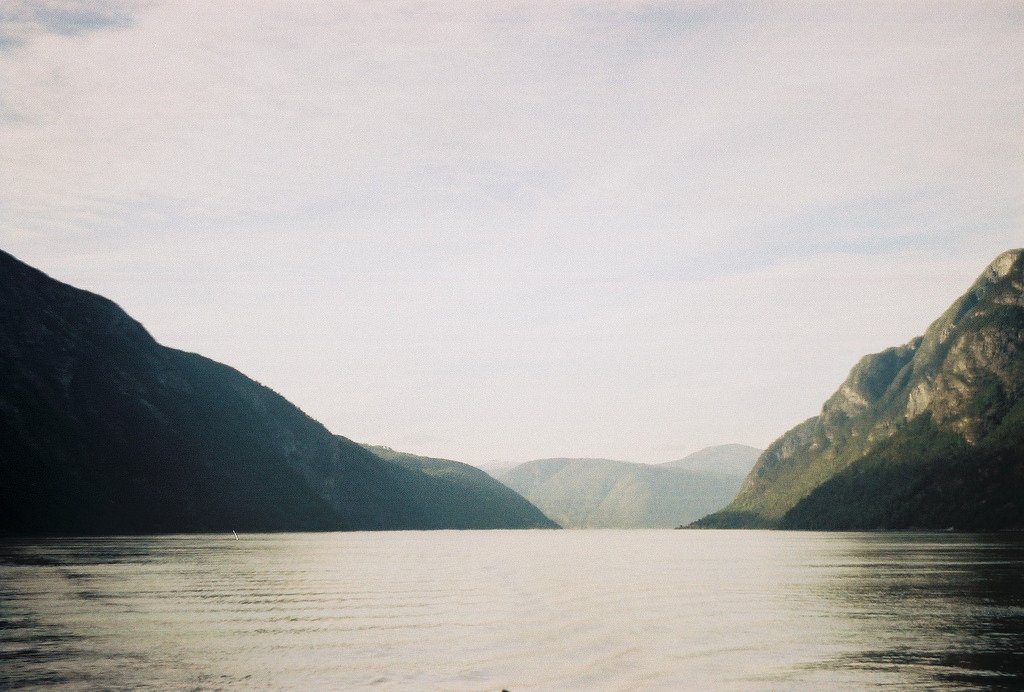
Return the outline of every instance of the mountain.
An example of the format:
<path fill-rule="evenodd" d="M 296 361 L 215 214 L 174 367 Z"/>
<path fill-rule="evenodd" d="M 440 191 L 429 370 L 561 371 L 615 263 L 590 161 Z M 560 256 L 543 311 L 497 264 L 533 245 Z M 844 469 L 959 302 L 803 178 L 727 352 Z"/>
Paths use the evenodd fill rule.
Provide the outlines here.
<path fill-rule="evenodd" d="M 726 444 L 704 448 L 681 459 L 660 464 L 663 467 L 686 469 L 693 471 L 709 472 L 744 477 L 750 472 L 763 450 L 741 444 Z"/>
<path fill-rule="evenodd" d="M 558 526 L 527 500 L 480 469 L 460 462 L 399 452 L 388 447 L 365 445 L 363 446 L 380 458 L 435 480 L 434 487 L 426 486 L 421 492 L 433 491 L 434 496 L 426 499 L 436 505 L 447 503 L 448 507 L 464 525 L 455 528 L 488 527 L 502 527 L 513 521 L 519 526 L 542 528 L 558 528 Z M 454 495 L 452 488 L 462 489 L 461 496 Z"/>
<path fill-rule="evenodd" d="M 282 397 L 231 368 L 198 355 L 160 346 L 139 324 L 108 299 L 60 283 L 0 251 L 0 508 L 0 534 L 100 534 L 223 531 L 468 528 L 516 528 L 552 525 L 515 498 L 383 459 L 346 438 L 335 436 Z M 469 517 L 465 512 L 476 505 L 487 505 Z"/>
<path fill-rule="evenodd" d="M 862 359 L 836 393 L 824 403 L 821 414 L 788 431 L 763 453 L 730 506 L 695 523 L 697 527 L 771 527 L 805 529 L 861 529 L 954 528 L 968 530 L 1024 529 L 1024 250 L 1011 250 L 999 256 L 969 289 L 920 338 Z"/>
<path fill-rule="evenodd" d="M 693 471 L 662 465 L 650 465 L 602 459 L 545 459 L 525 463 L 499 474 L 498 479 L 541 509 L 546 515 L 566 528 L 673 528 L 725 506 L 738 490 L 743 477 Z"/>
<path fill-rule="evenodd" d="M 475 466 L 492 477 L 497 478 L 518 464 L 511 462 L 493 462 L 491 463 L 480 464 Z"/>

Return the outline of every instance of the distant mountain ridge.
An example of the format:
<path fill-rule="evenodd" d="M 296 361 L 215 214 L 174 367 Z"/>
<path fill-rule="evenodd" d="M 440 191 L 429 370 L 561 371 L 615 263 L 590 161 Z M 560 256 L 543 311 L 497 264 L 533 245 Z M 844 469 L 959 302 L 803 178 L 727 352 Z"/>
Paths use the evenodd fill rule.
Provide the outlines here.
<path fill-rule="evenodd" d="M 97 534 L 226 531 L 554 527 L 553 523 L 521 500 L 483 482 L 463 483 L 410 465 L 388 461 L 346 438 L 334 435 L 279 395 L 229 367 L 203 357 L 159 345 L 140 324 L 106 298 L 60 283 L 0 250 L 0 534 Z"/>
<path fill-rule="evenodd" d="M 674 467 L 675 462 L 656 465 L 634 463 L 605 459 L 578 459 L 557 458 L 531 461 L 496 474 L 498 479 L 524 497 L 565 528 L 674 528 L 724 506 L 733 498 L 743 480 L 743 475 Z M 714 463 L 716 452 L 711 447 L 693 461 L 697 465 Z M 728 450 L 722 458 L 729 458 Z"/>
<path fill-rule="evenodd" d="M 739 494 L 728 507 L 695 523 L 697 527 L 769 527 L 811 529 L 858 529 L 955 528 L 973 530 L 1024 529 L 1024 251 L 1017 249 L 999 255 L 968 290 L 920 336 L 907 344 L 862 358 L 836 393 L 824 403 L 821 414 L 793 428 L 768 447 L 746 480 Z"/>
<path fill-rule="evenodd" d="M 539 509 L 523 497 L 495 479 L 485 471 L 467 464 L 451 460 L 399 452 L 384 446 L 362 445 L 380 458 L 437 480 L 443 494 L 435 498 L 436 503 L 452 501 L 446 497 L 450 494 L 449 486 L 466 489 L 461 506 L 449 506 L 468 527 L 485 525 L 497 527 L 509 523 L 510 517 L 514 517 L 522 525 L 539 528 L 560 528 Z"/>
<path fill-rule="evenodd" d="M 713 446 L 704 448 L 681 459 L 664 463 L 659 465 L 666 467 L 685 469 L 693 471 L 708 472 L 745 477 L 750 471 L 763 450 L 746 445 L 733 443 Z"/>

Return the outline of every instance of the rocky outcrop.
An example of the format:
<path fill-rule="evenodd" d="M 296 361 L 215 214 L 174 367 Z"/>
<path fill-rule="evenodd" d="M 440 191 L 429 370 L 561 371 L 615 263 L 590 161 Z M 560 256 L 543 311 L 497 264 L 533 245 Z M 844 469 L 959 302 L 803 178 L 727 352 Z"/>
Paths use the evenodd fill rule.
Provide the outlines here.
<path fill-rule="evenodd" d="M 961 524 L 975 528 L 1001 528 L 1019 523 L 1023 501 L 1003 503 L 996 514 L 985 498 L 991 493 L 973 482 L 944 488 L 962 475 L 984 476 L 1024 488 L 1024 430 L 1017 420 L 1024 393 L 1024 251 L 1014 250 L 1001 254 L 968 290 L 922 336 L 905 345 L 864 357 L 833 396 L 824 403 L 821 414 L 786 433 L 765 451 L 730 506 L 695 523 L 702 527 L 896 528 Z M 921 506 L 923 494 L 935 492 L 931 506 Z M 906 507 L 920 507 L 916 513 L 904 511 Z"/>

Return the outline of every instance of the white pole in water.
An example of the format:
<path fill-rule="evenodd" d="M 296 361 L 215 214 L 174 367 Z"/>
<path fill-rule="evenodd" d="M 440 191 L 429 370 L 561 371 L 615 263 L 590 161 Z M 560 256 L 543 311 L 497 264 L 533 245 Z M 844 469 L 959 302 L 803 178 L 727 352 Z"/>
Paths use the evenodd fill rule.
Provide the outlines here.
<path fill-rule="evenodd" d="M 237 533 L 233 530 L 232 532 L 236 541 L 238 540 L 238 538 Z"/>

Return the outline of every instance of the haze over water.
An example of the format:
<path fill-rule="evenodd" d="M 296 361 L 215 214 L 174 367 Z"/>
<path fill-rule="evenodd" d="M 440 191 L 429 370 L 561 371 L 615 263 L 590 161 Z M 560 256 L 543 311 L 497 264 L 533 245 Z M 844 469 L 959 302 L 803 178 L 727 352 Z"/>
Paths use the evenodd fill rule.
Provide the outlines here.
<path fill-rule="evenodd" d="M 149 683 L 173 687 L 348 687 L 494 689 L 577 687 L 609 689 L 687 687 L 762 688 L 861 687 L 869 684 L 986 686 L 1021 684 L 1024 664 L 1024 535 L 852 534 L 691 531 L 466 531 L 252 535 L 53 539 L 6 542 L 0 548 L 0 687 L 49 684 L 131 687 Z"/>

